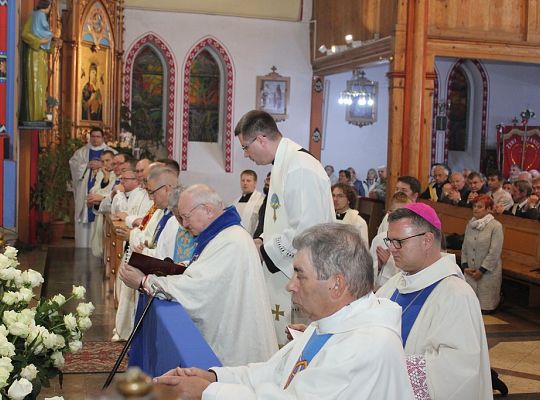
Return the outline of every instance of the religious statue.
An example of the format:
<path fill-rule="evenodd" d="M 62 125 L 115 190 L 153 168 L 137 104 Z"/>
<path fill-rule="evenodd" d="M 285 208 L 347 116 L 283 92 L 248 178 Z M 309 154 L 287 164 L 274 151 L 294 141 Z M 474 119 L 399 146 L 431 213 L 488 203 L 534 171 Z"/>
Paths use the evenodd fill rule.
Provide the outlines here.
<path fill-rule="evenodd" d="M 21 107 L 21 121 L 42 121 L 45 119 L 48 77 L 48 55 L 54 45 L 52 46 L 53 35 L 49 27 L 48 17 L 51 7 L 51 0 L 40 0 L 37 5 L 35 10 L 25 23 L 22 32 L 22 39 L 24 43 L 23 68 L 23 82 L 24 86 Z"/>

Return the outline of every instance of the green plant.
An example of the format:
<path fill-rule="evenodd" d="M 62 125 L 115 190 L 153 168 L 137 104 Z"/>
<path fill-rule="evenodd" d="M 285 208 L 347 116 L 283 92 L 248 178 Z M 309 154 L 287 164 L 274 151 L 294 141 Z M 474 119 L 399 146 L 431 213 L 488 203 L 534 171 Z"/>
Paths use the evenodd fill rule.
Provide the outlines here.
<path fill-rule="evenodd" d="M 48 109 L 50 110 L 59 105 L 59 100 L 52 96 L 48 96 L 46 100 L 46 104 Z"/>
<path fill-rule="evenodd" d="M 68 208 L 69 196 L 67 192 L 68 185 L 71 181 L 71 174 L 69 164 L 69 160 L 77 148 L 81 147 L 83 144 L 80 139 L 71 138 L 70 131 L 70 122 L 64 121 L 60 126 L 58 134 L 56 138 L 49 147 L 41 149 L 38 160 L 38 173 L 37 182 L 32 191 L 32 204 L 39 211 L 48 212 L 53 220 L 60 220 L 69 221 Z"/>

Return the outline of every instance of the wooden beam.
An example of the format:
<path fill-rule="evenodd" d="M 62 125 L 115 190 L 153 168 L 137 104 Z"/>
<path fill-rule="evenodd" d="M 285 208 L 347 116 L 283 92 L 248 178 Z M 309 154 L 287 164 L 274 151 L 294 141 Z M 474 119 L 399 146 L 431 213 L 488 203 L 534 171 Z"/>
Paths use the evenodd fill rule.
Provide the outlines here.
<path fill-rule="evenodd" d="M 321 155 L 322 138 L 324 133 L 322 125 L 323 121 L 322 114 L 323 116 L 324 90 L 324 77 L 316 76 L 312 76 L 311 103 L 310 131 L 309 144 L 309 152 L 320 161 Z"/>

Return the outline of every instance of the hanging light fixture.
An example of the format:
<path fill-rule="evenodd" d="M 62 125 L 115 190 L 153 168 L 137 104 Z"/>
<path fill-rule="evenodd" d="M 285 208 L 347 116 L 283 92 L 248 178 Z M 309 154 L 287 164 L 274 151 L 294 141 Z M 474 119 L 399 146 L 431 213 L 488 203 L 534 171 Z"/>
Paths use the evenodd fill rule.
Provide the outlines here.
<path fill-rule="evenodd" d="M 359 68 L 353 70 L 353 78 L 347 81 L 346 90 L 341 92 L 337 104 L 351 106 L 355 101 L 358 106 L 368 106 L 372 107 L 375 103 L 376 99 L 376 91 L 375 87 L 376 85 L 373 81 L 369 80 L 365 77 L 365 72 Z"/>

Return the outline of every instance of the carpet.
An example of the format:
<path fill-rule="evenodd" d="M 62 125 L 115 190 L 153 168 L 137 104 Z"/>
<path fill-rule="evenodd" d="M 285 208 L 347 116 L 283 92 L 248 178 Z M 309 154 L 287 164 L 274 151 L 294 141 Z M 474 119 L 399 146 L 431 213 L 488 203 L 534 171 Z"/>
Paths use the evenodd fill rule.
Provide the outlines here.
<path fill-rule="evenodd" d="M 125 342 L 83 342 L 83 348 L 77 353 L 67 353 L 64 355 L 65 359 L 65 364 L 62 369 L 63 373 L 109 373 L 112 369 L 117 359 L 121 352 Z M 126 354 L 117 372 L 124 372 L 127 368 L 127 356 Z"/>

